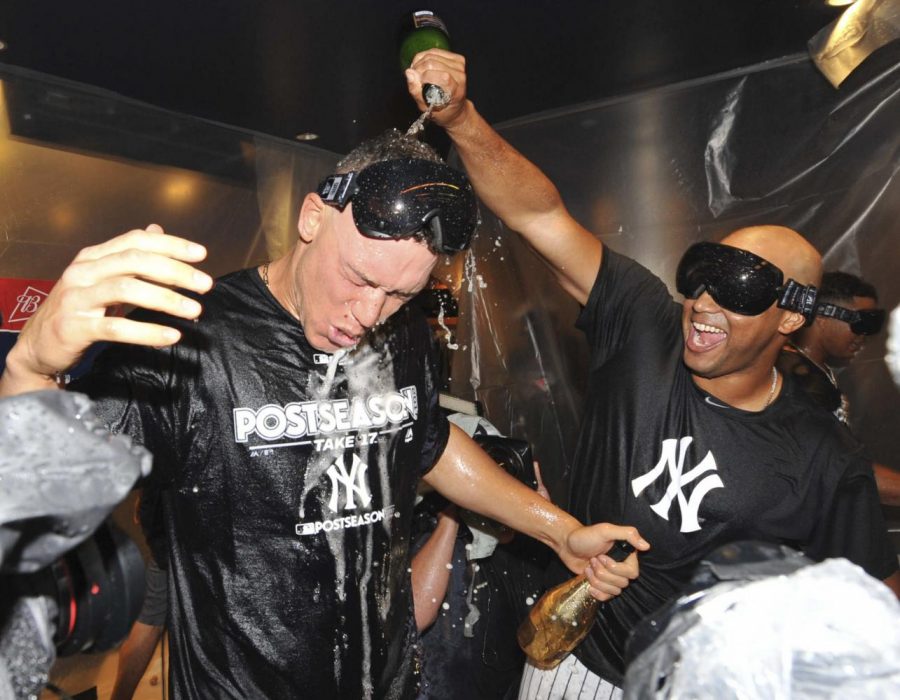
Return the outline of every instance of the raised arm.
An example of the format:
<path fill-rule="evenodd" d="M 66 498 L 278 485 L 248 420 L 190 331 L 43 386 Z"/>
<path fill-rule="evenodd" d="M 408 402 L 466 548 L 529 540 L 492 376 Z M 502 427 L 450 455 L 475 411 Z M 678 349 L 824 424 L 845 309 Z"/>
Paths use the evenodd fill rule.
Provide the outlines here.
<path fill-rule="evenodd" d="M 173 328 L 106 315 L 109 308 L 122 304 L 156 310 L 187 319 L 195 318 L 201 314 L 201 304 L 171 289 L 180 288 L 200 293 L 210 290 L 213 282 L 209 276 L 190 265 L 206 257 L 205 247 L 181 238 L 165 234 L 159 226 L 151 225 L 145 230 L 133 230 L 101 244 L 83 249 L 66 269 L 51 292 L 25 326 L 7 357 L 5 370 L 0 380 L 0 396 L 56 387 L 55 375 L 74 366 L 94 342 L 109 341 L 155 346 L 172 345 L 180 339 L 180 333 Z"/>
<path fill-rule="evenodd" d="M 551 267 L 563 288 L 582 304 L 586 302 L 599 268 L 602 254 L 602 244 L 569 214 L 555 186 L 540 170 L 507 142 L 482 118 L 466 95 L 465 58 L 436 48 L 417 55 L 406 73 L 409 90 L 421 110 L 427 108 L 422 99 L 422 83 L 439 84 L 451 98 L 449 104 L 433 113 L 432 120 L 446 129 L 462 159 L 468 174 L 480 198 L 511 229 L 520 233 L 528 243 Z"/>

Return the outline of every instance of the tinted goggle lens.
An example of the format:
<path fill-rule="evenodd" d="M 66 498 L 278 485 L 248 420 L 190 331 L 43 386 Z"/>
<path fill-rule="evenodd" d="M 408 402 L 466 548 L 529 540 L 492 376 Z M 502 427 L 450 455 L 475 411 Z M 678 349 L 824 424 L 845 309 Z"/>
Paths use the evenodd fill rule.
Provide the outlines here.
<path fill-rule="evenodd" d="M 356 173 L 332 176 L 320 185 L 319 193 L 323 200 L 342 209 L 351 200 L 354 222 L 361 233 L 371 238 L 394 239 L 410 237 L 421 232 L 433 248 L 444 253 L 454 253 L 465 249 L 469 246 L 478 222 L 478 208 L 471 184 L 463 174 L 443 164 L 417 159 L 397 159 L 373 164 Z"/>
<path fill-rule="evenodd" d="M 863 310 L 857 311 L 858 319 L 850 324 L 851 331 L 858 335 L 874 335 L 878 333 L 882 330 L 885 319 L 885 309 L 873 309 L 871 310 Z"/>
<path fill-rule="evenodd" d="M 720 306 L 735 313 L 751 316 L 761 314 L 780 298 L 784 276 L 781 270 L 764 259 L 747 251 L 725 245 L 713 243 L 696 243 L 688 249 L 679 264 L 676 276 L 676 287 L 679 293 L 688 298 L 697 298 L 706 290 Z"/>

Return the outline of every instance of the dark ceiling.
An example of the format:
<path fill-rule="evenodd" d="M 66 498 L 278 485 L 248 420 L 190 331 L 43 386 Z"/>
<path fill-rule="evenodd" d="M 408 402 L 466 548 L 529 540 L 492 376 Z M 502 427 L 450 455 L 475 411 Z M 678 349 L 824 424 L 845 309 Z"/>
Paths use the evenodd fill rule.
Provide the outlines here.
<path fill-rule="evenodd" d="M 418 5 L 402 0 L 94 0 L 85 3 L 59 0 L 5 0 L 0 6 L 0 61 L 105 88 L 158 106 L 286 138 L 305 131 L 320 134 L 316 145 L 343 154 L 359 141 L 390 127 L 405 128 L 417 114 L 406 95 L 397 55 L 400 27 L 412 9 L 432 9 L 448 23 L 453 48 L 469 58 L 470 94 L 488 120 L 495 123 L 530 114 L 708 75 L 806 50 L 807 39 L 838 16 L 841 10 L 826 6 L 825 0 L 588 0 L 563 3 L 544 0 L 445 0 Z"/>

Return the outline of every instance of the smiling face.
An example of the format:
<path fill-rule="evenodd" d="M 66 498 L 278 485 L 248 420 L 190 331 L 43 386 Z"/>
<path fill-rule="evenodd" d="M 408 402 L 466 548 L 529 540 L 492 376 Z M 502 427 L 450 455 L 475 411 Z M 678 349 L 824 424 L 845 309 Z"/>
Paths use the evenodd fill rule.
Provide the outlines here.
<path fill-rule="evenodd" d="M 780 346 L 779 327 L 788 314 L 774 305 L 760 315 L 754 316 L 741 315 L 721 308 L 708 293 L 704 292 L 696 299 L 686 299 L 683 304 L 682 327 L 684 338 L 683 359 L 688 368 L 695 374 L 703 378 L 712 379 L 752 369 L 758 364 L 770 366 L 768 349 L 773 345 Z"/>
<path fill-rule="evenodd" d="M 815 322 L 815 329 L 818 334 L 825 363 L 834 367 L 840 367 L 848 365 L 863 348 L 866 341 L 866 336 L 853 333 L 848 323 L 832 318 L 818 317 Z M 849 300 L 840 300 L 836 302 L 844 308 L 856 310 L 869 310 L 877 308 L 877 302 L 873 298 L 856 296 Z"/>
<path fill-rule="evenodd" d="M 683 358 L 686 365 L 697 378 L 703 388 L 711 391 L 724 382 L 734 385 L 745 381 L 749 386 L 768 381 L 774 361 L 787 335 L 802 325 L 804 319 L 800 314 L 781 309 L 775 304 L 756 316 L 742 315 L 722 308 L 705 290 L 697 299 L 685 299 L 683 304 L 682 325 L 684 340 Z M 801 284 L 817 284 L 822 270 L 818 253 L 797 232 L 781 227 L 762 226 L 739 230 L 723 239 L 721 243 L 746 250 L 767 260 L 782 270 L 786 277 L 793 278 Z"/>
<path fill-rule="evenodd" d="M 329 353 L 356 345 L 369 329 L 383 322 L 426 286 L 438 258 L 424 243 L 413 240 L 375 240 L 364 237 L 355 227 L 352 215 L 352 203 L 342 212 L 322 204 L 317 195 L 310 195 L 302 208 L 299 226 L 301 239 L 294 257 L 290 301 L 310 344 L 315 348 Z"/>

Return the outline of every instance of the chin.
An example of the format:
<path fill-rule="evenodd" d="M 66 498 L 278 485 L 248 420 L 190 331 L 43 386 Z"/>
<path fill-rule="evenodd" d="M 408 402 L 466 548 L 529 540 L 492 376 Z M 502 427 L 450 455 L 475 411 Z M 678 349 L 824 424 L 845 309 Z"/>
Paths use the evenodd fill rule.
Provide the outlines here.
<path fill-rule="evenodd" d="M 723 374 L 720 370 L 717 363 L 704 363 L 702 360 L 707 358 L 699 356 L 686 349 L 683 355 L 683 361 L 688 370 L 695 376 L 706 379 L 713 379 Z"/>

